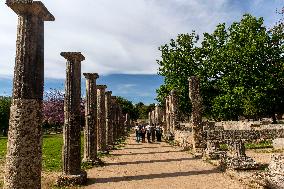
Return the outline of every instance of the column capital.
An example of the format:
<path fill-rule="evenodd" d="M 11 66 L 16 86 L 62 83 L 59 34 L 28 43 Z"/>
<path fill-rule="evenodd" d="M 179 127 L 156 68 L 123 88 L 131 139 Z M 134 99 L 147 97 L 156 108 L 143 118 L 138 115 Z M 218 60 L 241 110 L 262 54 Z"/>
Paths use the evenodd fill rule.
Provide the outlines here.
<path fill-rule="evenodd" d="M 38 16 L 41 18 L 45 21 L 54 21 L 55 19 L 56 18 L 52 15 L 41 1 L 25 0 L 6 0 L 6 4 L 18 15 L 27 14 Z"/>
<path fill-rule="evenodd" d="M 80 53 L 82 52 L 61 52 L 60 55 L 69 61 L 75 61 L 77 60 L 81 62 L 81 61 L 85 60 L 85 57 Z"/>
<path fill-rule="evenodd" d="M 97 89 L 101 89 L 99 90 L 103 89 L 106 89 L 108 87 L 105 85 L 97 85 Z"/>
<path fill-rule="evenodd" d="M 106 91 L 105 94 L 108 95 L 112 95 L 112 91 Z"/>
<path fill-rule="evenodd" d="M 86 79 L 98 79 L 99 77 L 98 73 L 83 73 L 83 75 L 84 75 Z"/>

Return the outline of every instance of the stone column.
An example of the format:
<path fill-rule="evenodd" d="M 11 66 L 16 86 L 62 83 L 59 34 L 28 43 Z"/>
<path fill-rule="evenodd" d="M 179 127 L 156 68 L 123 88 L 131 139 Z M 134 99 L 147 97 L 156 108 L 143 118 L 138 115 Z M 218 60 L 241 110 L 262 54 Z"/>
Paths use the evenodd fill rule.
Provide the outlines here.
<path fill-rule="evenodd" d="M 193 136 L 193 150 L 195 151 L 199 149 L 200 150 L 205 147 L 204 146 L 202 136 L 202 129 L 203 131 L 202 124 L 202 101 L 200 93 L 200 82 L 198 77 L 194 76 L 193 76 L 189 78 L 189 95 L 192 105 L 192 116 L 191 120 Z"/>
<path fill-rule="evenodd" d="M 97 104 L 98 111 L 98 115 L 97 119 L 98 125 L 98 146 L 99 150 L 103 153 L 105 153 L 107 152 L 106 135 L 106 118 L 105 99 L 105 91 L 107 87 L 106 85 L 97 85 L 97 100 L 98 106 Z"/>
<path fill-rule="evenodd" d="M 83 75 L 85 76 L 86 80 L 86 91 L 85 112 L 85 118 L 84 139 L 84 157 L 83 161 L 86 162 L 93 164 L 96 162 L 97 158 L 97 106 L 97 96 L 96 81 L 99 77 L 100 76 L 96 73 L 84 73 Z"/>
<path fill-rule="evenodd" d="M 130 129 L 130 116 L 127 112 L 125 115 L 124 127 L 125 131 L 126 134 Z"/>
<path fill-rule="evenodd" d="M 112 141 L 113 139 L 113 144 L 115 144 L 115 142 L 117 139 L 117 107 L 116 96 L 112 96 L 111 99 L 112 104 L 111 105 L 111 113 L 112 117 L 113 129 L 113 136 Z"/>
<path fill-rule="evenodd" d="M 113 124 L 112 119 L 111 115 L 112 117 L 111 106 L 111 97 L 112 93 L 111 91 L 107 91 L 105 94 L 105 104 L 106 120 L 106 130 L 107 130 L 106 134 L 107 138 L 106 137 L 107 141 L 107 149 L 112 149 L 113 145 L 113 139 L 112 141 L 113 135 Z"/>
<path fill-rule="evenodd" d="M 172 90 L 171 93 L 171 118 L 172 116 L 171 121 L 171 131 L 174 135 L 175 129 L 179 127 L 179 117 L 178 112 L 179 114 L 178 109 L 178 99 L 177 94 L 175 90 Z"/>
<path fill-rule="evenodd" d="M 66 67 L 65 95 L 64 106 L 64 115 L 63 138 L 63 175 L 59 177 L 57 181 L 57 185 L 62 186 L 74 185 L 81 184 L 85 183 L 87 179 L 87 175 L 85 171 L 81 170 L 81 113 L 80 109 L 81 97 L 81 61 L 85 60 L 85 57 L 79 52 L 62 52 L 61 55 L 67 60 Z"/>
<path fill-rule="evenodd" d="M 168 97 L 166 97 L 165 102 L 165 131 L 166 139 L 168 137 L 169 133 L 169 102 Z"/>
<path fill-rule="evenodd" d="M 44 77 L 44 21 L 55 21 L 54 17 L 47 9 L 42 2 L 33 2 L 32 0 L 20 1 L 7 0 L 6 3 L 18 16 L 16 51 L 12 101 L 9 126 L 8 142 L 7 146 L 6 165 L 4 183 L 4 189 L 41 189 L 42 154 L 42 108 Z"/>

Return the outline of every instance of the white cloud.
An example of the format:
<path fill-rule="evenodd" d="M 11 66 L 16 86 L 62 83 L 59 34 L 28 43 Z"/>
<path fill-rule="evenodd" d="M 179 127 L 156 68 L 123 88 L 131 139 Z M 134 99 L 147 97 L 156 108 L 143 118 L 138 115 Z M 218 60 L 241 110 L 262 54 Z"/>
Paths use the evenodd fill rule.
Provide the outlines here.
<path fill-rule="evenodd" d="M 240 18 L 243 13 L 243 9 L 238 5 L 234 5 L 232 0 L 118 0 L 86 0 L 82 1 L 72 0 L 68 0 L 52 1 L 44 0 L 45 5 L 56 18 L 56 22 L 46 22 L 45 27 L 45 71 L 46 77 L 57 78 L 65 78 L 65 59 L 59 55 L 61 51 L 82 51 L 86 58 L 82 65 L 83 72 L 98 72 L 99 74 L 120 73 L 156 74 L 158 66 L 155 61 L 160 55 L 157 48 L 168 41 L 179 33 L 185 33 L 195 30 L 199 33 L 208 32 L 212 31 L 217 24 L 223 22 L 230 22 Z M 17 17 L 14 12 L 3 3 L 0 6 L 0 76 L 13 75 L 16 34 Z M 255 3 L 253 4 L 243 2 L 243 6 L 247 6 L 248 10 L 259 7 L 263 0 L 251 0 Z M 278 0 L 273 0 L 271 11 L 275 9 L 273 6 L 280 2 Z M 257 13 L 262 16 L 261 8 Z M 267 12 L 263 15 L 269 15 Z M 269 20 L 272 21 L 271 16 Z"/>

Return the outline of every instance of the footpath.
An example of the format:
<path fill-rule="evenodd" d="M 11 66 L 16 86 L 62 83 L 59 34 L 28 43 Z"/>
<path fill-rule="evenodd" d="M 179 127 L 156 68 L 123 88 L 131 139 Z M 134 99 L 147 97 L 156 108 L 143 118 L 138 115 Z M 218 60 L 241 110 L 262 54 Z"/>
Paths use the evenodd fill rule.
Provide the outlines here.
<path fill-rule="evenodd" d="M 214 166 L 199 159 L 194 158 L 192 155 L 168 144 L 163 142 L 159 143 L 136 143 L 134 135 L 131 135 L 127 140 L 127 145 L 121 149 L 112 151 L 110 156 L 103 159 L 107 165 L 103 167 L 99 167 L 88 170 L 89 183 L 84 189 L 240 189 L 247 188 L 237 181 L 233 180 L 228 176 L 219 171 Z"/>

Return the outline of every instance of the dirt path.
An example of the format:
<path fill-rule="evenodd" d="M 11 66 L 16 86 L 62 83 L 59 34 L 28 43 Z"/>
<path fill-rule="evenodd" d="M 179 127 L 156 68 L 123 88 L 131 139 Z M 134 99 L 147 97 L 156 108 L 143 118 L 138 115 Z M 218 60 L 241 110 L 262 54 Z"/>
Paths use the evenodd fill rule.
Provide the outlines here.
<path fill-rule="evenodd" d="M 90 180 L 86 189 L 94 188 L 95 189 L 237 189 L 246 188 L 240 184 L 240 183 L 221 173 L 213 166 L 200 160 L 194 158 L 189 154 L 185 152 L 181 152 L 179 148 L 174 148 L 165 143 L 146 144 L 138 144 L 134 141 L 134 137 L 132 135 L 127 141 L 128 144 L 123 149 L 114 151 L 112 152 L 113 156 L 104 159 L 107 163 L 106 167 L 95 168 L 88 171 L 88 176 Z"/>

